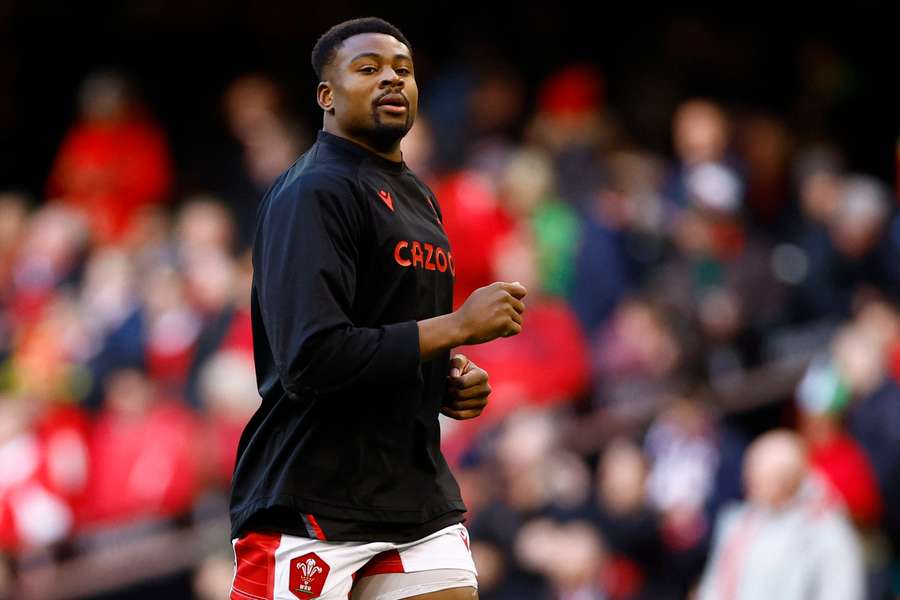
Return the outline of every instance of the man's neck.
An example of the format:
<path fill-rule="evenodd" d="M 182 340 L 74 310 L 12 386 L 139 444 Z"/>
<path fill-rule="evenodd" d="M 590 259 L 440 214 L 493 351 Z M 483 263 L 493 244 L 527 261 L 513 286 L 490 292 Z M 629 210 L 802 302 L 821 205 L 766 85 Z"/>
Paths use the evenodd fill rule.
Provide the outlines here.
<path fill-rule="evenodd" d="M 326 119 L 323 124 L 323 130 L 329 133 L 349 140 L 388 160 L 398 163 L 402 161 L 402 153 L 399 139 L 391 149 L 385 151 L 376 148 L 367 140 L 357 137 L 352 136 L 343 131 L 340 127 L 334 120 Z"/>

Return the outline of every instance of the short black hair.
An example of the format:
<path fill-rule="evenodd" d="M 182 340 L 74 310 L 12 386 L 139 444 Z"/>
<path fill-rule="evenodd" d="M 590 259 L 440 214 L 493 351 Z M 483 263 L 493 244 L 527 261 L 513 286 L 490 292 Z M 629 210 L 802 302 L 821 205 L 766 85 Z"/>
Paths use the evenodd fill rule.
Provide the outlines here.
<path fill-rule="evenodd" d="M 367 17 L 345 21 L 332 27 L 318 39 L 312 51 L 311 58 L 312 67 L 320 82 L 324 79 L 323 75 L 325 67 L 334 59 L 340 45 L 347 39 L 355 35 L 367 33 L 379 33 L 391 35 L 404 44 L 412 51 L 412 47 L 408 40 L 398 28 L 384 20 L 376 17 Z"/>

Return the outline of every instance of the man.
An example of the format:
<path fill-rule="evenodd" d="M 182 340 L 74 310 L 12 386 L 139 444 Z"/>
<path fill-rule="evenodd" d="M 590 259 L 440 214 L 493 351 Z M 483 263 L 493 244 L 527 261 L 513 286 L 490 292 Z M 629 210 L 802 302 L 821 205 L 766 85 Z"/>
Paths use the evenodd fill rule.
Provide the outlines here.
<path fill-rule="evenodd" d="M 325 115 L 315 144 L 273 184 L 260 208 L 253 257 L 252 315 L 257 379 L 263 402 L 241 436 L 233 481 L 231 507 L 235 570 L 231 598 L 241 600 L 312 598 L 357 600 L 415 598 L 446 600 L 477 598 L 476 571 L 469 552 L 459 489 L 440 451 L 439 412 L 456 419 L 476 418 L 484 408 L 490 391 L 486 373 L 459 354 L 450 359 L 450 348 L 517 334 L 521 330 L 526 290 L 520 284 L 499 282 L 475 291 L 455 313 L 451 304 L 455 266 L 436 197 L 403 163 L 400 142 L 415 120 L 418 96 L 410 44 L 399 30 L 378 18 L 341 22 L 322 36 L 311 53 L 318 79 L 317 100 Z"/>
<path fill-rule="evenodd" d="M 799 436 L 790 431 L 776 430 L 764 434 L 751 445 L 746 454 L 744 472 L 747 501 L 722 513 L 717 524 L 713 549 L 697 596 L 699 600 L 794 600 L 861 600 L 864 596 L 864 575 L 861 552 L 856 535 L 834 493 L 810 475 L 804 446 Z"/>

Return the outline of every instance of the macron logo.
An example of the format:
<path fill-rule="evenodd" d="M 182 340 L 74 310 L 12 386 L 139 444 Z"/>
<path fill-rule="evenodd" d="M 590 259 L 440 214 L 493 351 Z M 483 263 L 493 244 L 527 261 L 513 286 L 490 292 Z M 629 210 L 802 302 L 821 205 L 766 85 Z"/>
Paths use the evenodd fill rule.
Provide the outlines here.
<path fill-rule="evenodd" d="M 379 191 L 379 196 L 393 213 L 394 210 L 392 197 L 390 193 L 383 190 Z"/>

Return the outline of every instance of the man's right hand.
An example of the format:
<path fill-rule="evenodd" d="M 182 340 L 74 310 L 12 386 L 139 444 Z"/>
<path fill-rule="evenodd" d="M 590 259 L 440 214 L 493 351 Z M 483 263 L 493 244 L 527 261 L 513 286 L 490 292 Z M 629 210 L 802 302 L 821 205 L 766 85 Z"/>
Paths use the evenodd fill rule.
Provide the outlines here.
<path fill-rule="evenodd" d="M 521 333 L 525 305 L 523 299 L 527 293 L 526 288 L 517 282 L 496 282 L 487 286 L 476 289 L 453 315 L 456 320 L 462 336 L 464 345 L 484 343 L 500 337 L 507 337 Z"/>

